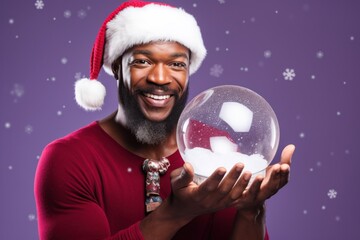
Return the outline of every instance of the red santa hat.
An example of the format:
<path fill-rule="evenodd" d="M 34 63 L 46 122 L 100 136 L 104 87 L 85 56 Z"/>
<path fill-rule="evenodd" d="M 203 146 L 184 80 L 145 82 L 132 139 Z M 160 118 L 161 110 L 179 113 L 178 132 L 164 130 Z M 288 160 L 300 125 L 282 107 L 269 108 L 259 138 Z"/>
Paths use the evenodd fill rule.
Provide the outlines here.
<path fill-rule="evenodd" d="M 143 44 L 158 40 L 169 41 L 175 41 L 187 47 L 191 52 L 189 71 L 190 76 L 200 67 L 201 63 L 206 56 L 206 52 L 199 27 L 194 17 L 180 8 L 176 8 L 166 4 L 162 3 L 139 1 L 127 1 L 122 4 L 113 12 L 109 15 L 101 27 L 96 38 L 92 51 L 90 71 L 90 78 L 81 79 L 76 81 L 75 86 L 75 98 L 77 103 L 84 109 L 89 111 L 100 110 L 103 104 L 106 93 L 106 89 L 97 79 L 102 66 L 108 74 L 113 75 L 111 68 L 112 63 L 128 49 L 136 45 Z"/>

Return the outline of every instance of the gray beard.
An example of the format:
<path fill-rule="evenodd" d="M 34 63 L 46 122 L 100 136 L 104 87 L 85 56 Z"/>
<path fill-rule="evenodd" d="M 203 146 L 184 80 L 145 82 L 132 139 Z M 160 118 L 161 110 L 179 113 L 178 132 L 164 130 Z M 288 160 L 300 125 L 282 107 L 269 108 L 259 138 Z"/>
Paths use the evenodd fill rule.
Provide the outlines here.
<path fill-rule="evenodd" d="M 164 122 L 158 122 L 160 123 L 150 121 L 145 119 L 141 122 L 140 122 L 133 124 L 128 124 L 129 129 L 132 131 L 138 141 L 145 144 L 155 145 L 163 143 L 166 139 L 168 132 L 166 129 L 166 123 Z"/>
<path fill-rule="evenodd" d="M 185 106 L 187 101 L 188 95 L 188 88 L 186 88 L 181 98 L 175 95 L 175 104 L 170 114 L 164 121 L 158 122 L 151 121 L 146 118 L 140 109 L 139 105 L 135 100 L 135 98 L 124 85 L 120 83 L 119 86 L 119 95 L 120 101 L 122 106 L 126 121 L 126 127 L 133 133 L 136 138 L 138 142 L 145 144 L 153 145 L 157 145 L 163 143 L 176 126 L 181 113 Z"/>

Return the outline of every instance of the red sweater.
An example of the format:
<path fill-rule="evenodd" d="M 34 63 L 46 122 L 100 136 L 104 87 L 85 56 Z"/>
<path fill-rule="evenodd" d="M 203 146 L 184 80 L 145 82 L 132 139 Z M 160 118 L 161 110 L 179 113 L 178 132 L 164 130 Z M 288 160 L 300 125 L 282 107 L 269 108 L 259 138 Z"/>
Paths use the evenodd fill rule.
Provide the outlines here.
<path fill-rule="evenodd" d="M 102 130 L 103 129 L 95 122 L 65 137 L 51 143 L 44 149 L 37 169 L 35 181 L 35 196 L 38 210 L 39 232 L 41 239 L 87 239 L 143 239 L 139 226 L 139 221 L 145 217 L 144 173 L 142 171 L 142 164 L 144 159 L 131 153 L 122 147 Z M 231 231 L 236 209 L 228 209 L 216 213 L 198 217 L 182 228 L 173 239 L 227 239 Z M 161 177 L 161 185 L 160 194 L 163 199 L 167 198 L 171 191 L 170 178 L 169 173 L 184 164 L 178 151 L 177 152 L 168 157 L 171 164 L 166 174 Z"/>

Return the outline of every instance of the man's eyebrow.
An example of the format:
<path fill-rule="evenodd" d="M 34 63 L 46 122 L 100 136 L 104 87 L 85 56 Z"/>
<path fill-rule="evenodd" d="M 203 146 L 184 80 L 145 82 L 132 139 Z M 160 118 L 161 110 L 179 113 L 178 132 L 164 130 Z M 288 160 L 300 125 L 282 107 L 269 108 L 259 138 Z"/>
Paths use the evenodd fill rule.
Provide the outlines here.
<path fill-rule="evenodd" d="M 152 52 L 148 50 L 147 50 L 138 49 L 133 51 L 133 55 L 137 55 L 137 54 L 150 56 L 151 54 L 152 56 Z M 183 57 L 189 59 L 189 55 L 185 53 L 180 53 L 180 52 L 178 53 L 174 53 L 170 55 L 173 58 Z"/>
<path fill-rule="evenodd" d="M 142 49 L 138 50 L 133 50 L 133 54 L 135 55 L 135 54 L 150 55 L 152 54 L 151 51 L 145 50 L 140 50 Z"/>
<path fill-rule="evenodd" d="M 175 53 L 170 55 L 172 56 L 170 57 L 178 58 L 179 57 L 183 57 L 187 59 L 189 59 L 189 55 L 185 53 Z"/>

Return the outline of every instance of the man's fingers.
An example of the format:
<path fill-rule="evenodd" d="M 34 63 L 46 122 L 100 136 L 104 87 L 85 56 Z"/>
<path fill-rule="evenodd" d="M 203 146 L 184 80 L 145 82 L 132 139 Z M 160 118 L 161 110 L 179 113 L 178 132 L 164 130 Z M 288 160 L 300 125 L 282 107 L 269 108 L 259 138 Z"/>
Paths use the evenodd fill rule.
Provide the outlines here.
<path fill-rule="evenodd" d="M 291 165 L 291 161 L 293 154 L 295 150 L 295 146 L 292 144 L 290 144 L 286 146 L 283 150 L 281 155 L 280 164 L 286 164 Z"/>
<path fill-rule="evenodd" d="M 194 175 L 194 171 L 192 165 L 189 163 L 185 163 L 182 168 L 179 168 L 175 170 L 171 173 L 172 188 L 175 190 L 183 188 L 189 185 L 189 183 L 193 181 Z"/>

